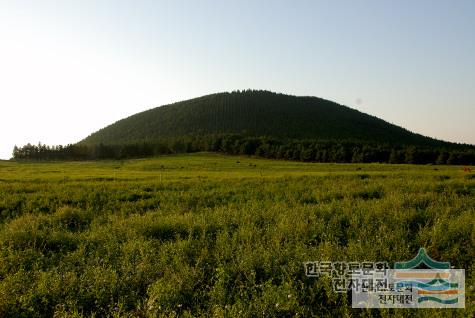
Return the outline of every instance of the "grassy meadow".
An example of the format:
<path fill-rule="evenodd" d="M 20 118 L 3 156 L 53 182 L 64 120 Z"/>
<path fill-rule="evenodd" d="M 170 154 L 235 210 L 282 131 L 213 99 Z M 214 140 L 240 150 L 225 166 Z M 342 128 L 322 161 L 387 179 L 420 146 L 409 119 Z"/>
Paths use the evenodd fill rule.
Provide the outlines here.
<path fill-rule="evenodd" d="M 459 166 L 364 164 L 329 164 L 280 161 L 203 153 L 137 160 L 85 162 L 0 162 L 0 317 L 196 317 L 473 317 L 475 313 L 475 173 L 466 172 Z M 431 257 L 466 270 L 466 308 L 454 310 L 404 310 L 352 309 L 347 294 L 333 292 L 330 278 L 306 278 L 303 261 L 387 261 L 392 266 L 393 262 L 413 259 L 420 247 L 425 247 Z"/>

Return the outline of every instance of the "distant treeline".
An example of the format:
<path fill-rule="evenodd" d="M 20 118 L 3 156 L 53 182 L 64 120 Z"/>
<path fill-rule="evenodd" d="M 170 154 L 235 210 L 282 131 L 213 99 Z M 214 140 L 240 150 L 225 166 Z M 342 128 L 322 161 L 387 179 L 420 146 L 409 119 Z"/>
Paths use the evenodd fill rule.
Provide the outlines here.
<path fill-rule="evenodd" d="M 408 145 L 373 144 L 356 141 L 277 140 L 264 137 L 246 137 L 238 135 L 214 135 L 210 136 L 191 137 L 134 143 L 110 145 L 98 144 L 93 145 L 83 144 L 70 144 L 66 146 L 48 146 L 41 143 L 37 145 L 28 144 L 22 147 L 15 146 L 12 157 L 17 160 L 85 160 L 122 159 L 148 157 L 156 155 L 205 151 L 216 152 L 237 155 L 253 155 L 266 158 L 292 160 L 311 162 L 364 163 L 378 162 L 383 163 L 432 164 L 440 164 L 471 165 L 475 164 L 475 147 L 459 145 L 451 148 L 433 148 Z"/>

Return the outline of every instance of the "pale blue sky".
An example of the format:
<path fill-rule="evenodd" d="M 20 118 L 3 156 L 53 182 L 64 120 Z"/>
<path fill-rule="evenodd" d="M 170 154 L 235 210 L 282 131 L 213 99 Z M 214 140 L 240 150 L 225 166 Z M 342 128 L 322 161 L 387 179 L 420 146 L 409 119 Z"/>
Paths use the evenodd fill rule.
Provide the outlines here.
<path fill-rule="evenodd" d="M 43 1 L 0 0 L 0 158 L 9 158 L 14 144 L 34 143 L 63 144 L 79 141 L 90 133 L 128 115 L 159 105 L 216 92 L 250 88 L 263 89 L 298 95 L 312 95 L 332 100 L 374 115 L 419 133 L 446 140 L 475 144 L 475 1 L 180 1 Z"/>

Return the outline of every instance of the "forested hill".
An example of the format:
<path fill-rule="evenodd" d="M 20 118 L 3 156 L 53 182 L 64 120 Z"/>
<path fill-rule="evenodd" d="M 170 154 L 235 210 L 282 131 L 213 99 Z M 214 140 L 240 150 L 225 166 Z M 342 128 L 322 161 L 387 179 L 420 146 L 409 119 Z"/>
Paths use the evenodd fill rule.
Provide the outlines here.
<path fill-rule="evenodd" d="M 85 144 L 115 144 L 147 141 L 188 136 L 219 134 L 239 134 L 247 136 L 263 136 L 277 138 L 360 141 L 368 141 L 402 144 L 425 145 L 440 145 L 444 143 L 412 132 L 375 117 L 321 98 L 311 97 L 299 97 L 263 91 L 247 90 L 246 91 L 214 94 L 159 107 L 130 116 L 100 130 L 94 133 L 80 143 Z"/>
<path fill-rule="evenodd" d="M 239 92 L 213 94 L 156 108 L 130 116 L 98 131 L 78 143 L 65 146 L 27 145 L 13 148 L 13 158 L 20 160 L 81 160 L 138 158 L 166 154 L 206 151 L 245 155 L 253 155 L 269 158 L 321 162 L 378 162 L 428 164 L 475 164 L 475 147 L 441 141 L 414 133 L 375 117 L 324 99 L 313 97 L 299 97 L 263 91 L 246 90 Z"/>

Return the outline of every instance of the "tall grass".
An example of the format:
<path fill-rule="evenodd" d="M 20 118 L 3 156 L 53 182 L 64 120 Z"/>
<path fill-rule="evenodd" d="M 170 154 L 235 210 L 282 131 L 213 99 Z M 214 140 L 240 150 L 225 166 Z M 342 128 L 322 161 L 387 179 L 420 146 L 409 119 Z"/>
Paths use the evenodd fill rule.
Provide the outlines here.
<path fill-rule="evenodd" d="M 474 316 L 475 234 L 475 178 L 455 167 L 361 164 L 310 164 L 205 154 L 197 154 L 118 162 L 46 163 L 0 163 L 0 317 L 79 317 L 83 316 L 140 317 L 206 316 L 229 317 L 468 317 Z M 325 278 L 306 278 L 302 262 L 312 260 L 353 261 L 404 261 L 412 258 L 424 246 L 432 257 L 466 270 L 466 310 L 369 310 L 353 309 L 347 295 L 332 292 L 331 281 Z"/>

